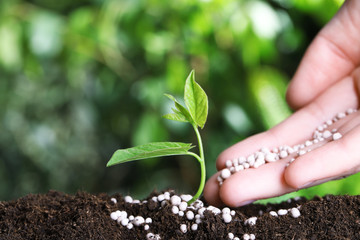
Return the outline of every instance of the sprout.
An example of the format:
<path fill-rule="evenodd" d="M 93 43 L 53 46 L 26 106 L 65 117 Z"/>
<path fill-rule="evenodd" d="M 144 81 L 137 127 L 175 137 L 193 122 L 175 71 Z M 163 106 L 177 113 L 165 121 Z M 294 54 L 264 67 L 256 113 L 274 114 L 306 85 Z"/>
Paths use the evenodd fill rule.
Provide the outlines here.
<path fill-rule="evenodd" d="M 190 123 L 194 129 L 198 142 L 199 155 L 190 151 L 194 146 L 191 144 L 176 142 L 160 142 L 150 143 L 130 148 L 117 150 L 113 155 L 107 164 L 107 167 L 122 163 L 149 158 L 176 155 L 189 155 L 195 157 L 200 164 L 201 172 L 201 176 L 200 185 L 196 194 L 186 202 L 190 204 L 198 199 L 202 193 L 205 184 L 206 176 L 205 162 L 202 141 L 198 127 L 203 128 L 206 122 L 208 113 L 208 99 L 205 92 L 195 80 L 194 71 L 192 71 L 186 80 L 184 94 L 184 98 L 186 107 L 180 104 L 172 95 L 166 94 L 164 95 L 174 102 L 175 106 L 172 113 L 164 115 L 163 117 L 170 120 Z M 159 199 L 157 200 L 161 201 L 163 200 Z"/>

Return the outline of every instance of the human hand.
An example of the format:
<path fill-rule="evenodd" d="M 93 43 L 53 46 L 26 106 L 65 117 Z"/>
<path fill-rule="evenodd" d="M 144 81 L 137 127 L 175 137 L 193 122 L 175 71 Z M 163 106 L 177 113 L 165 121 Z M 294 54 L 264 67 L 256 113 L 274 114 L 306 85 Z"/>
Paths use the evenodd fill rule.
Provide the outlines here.
<path fill-rule="evenodd" d="M 314 130 L 328 119 L 332 119 L 338 113 L 350 108 L 359 109 L 360 75 L 360 14 L 360 1 L 351 0 L 346 2 L 339 12 L 316 37 L 306 53 L 288 89 L 287 100 L 292 107 L 299 110 L 283 122 L 269 130 L 249 138 L 231 147 L 219 155 L 217 162 L 218 171 L 225 168 L 225 162 L 241 156 L 249 156 L 263 147 L 273 148 L 285 145 L 294 146 L 312 138 Z M 219 186 L 217 179 L 218 173 L 211 177 L 207 182 L 204 193 L 204 197 L 210 204 L 217 205 L 241 206 L 258 199 L 277 196 L 303 188 L 319 184 L 323 182 L 352 174 L 360 171 L 360 149 L 357 145 L 360 141 L 360 113 L 356 112 L 344 118 L 329 126 L 329 130 L 336 129 L 344 137 L 335 141 L 326 140 L 310 146 L 311 152 L 299 156 L 287 167 L 288 162 L 295 156 L 286 157 L 276 162 L 265 164 L 257 168 L 251 168 L 234 173 Z"/>

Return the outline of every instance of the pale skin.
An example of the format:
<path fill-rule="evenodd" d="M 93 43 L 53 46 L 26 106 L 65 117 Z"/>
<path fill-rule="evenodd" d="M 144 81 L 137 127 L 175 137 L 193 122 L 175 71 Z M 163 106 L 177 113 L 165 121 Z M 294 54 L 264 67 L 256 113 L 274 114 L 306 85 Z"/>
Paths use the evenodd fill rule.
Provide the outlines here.
<path fill-rule="evenodd" d="M 333 118 L 337 113 L 345 111 L 350 108 L 359 109 L 360 100 L 360 0 L 347 0 L 334 17 L 319 33 L 307 50 L 288 88 L 287 95 L 287 100 L 289 104 L 296 112 L 287 119 L 268 131 L 250 137 L 232 146 L 221 153 L 217 160 L 217 170 L 224 169 L 226 160 L 249 155 L 263 147 L 273 148 L 285 145 L 291 146 L 302 143 L 311 138 L 315 129 L 327 120 Z M 276 162 L 263 165 L 256 169 L 248 169 L 236 173 L 226 179 L 220 188 L 216 178 L 219 173 L 214 174 L 207 182 L 204 191 L 204 196 L 208 203 L 217 206 L 227 205 L 233 207 L 241 206 L 257 200 L 281 195 L 328 181 L 350 175 L 360 171 L 360 110 L 335 123 L 336 127 L 343 137 L 341 139 L 316 146 L 312 146 L 312 151 L 299 157 L 286 168 L 289 158 L 282 159 Z"/>

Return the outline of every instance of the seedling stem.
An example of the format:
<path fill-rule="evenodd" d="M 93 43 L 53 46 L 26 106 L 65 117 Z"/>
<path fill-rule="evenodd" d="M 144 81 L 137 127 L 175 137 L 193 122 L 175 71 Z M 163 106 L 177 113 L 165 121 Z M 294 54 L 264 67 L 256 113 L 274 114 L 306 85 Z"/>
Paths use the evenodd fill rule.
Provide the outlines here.
<path fill-rule="evenodd" d="M 192 124 L 196 134 L 198 142 L 199 145 L 198 145 L 200 156 L 200 157 L 196 154 L 192 152 L 188 152 L 190 156 L 191 155 L 194 156 L 199 162 L 200 163 L 201 175 L 200 184 L 198 190 L 191 200 L 189 201 L 188 202 L 189 205 L 198 199 L 202 193 L 205 185 L 206 175 L 205 161 L 203 147 L 202 141 L 200 133 L 196 124 Z"/>

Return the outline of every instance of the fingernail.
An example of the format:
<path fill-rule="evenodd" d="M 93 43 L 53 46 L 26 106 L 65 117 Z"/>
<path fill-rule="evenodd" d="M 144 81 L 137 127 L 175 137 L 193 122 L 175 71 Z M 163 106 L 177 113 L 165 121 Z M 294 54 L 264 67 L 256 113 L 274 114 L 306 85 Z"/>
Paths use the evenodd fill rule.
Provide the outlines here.
<path fill-rule="evenodd" d="M 305 184 L 300 187 L 302 190 L 302 188 L 306 188 L 314 186 L 330 181 L 336 179 L 333 177 L 327 177 L 329 178 L 325 178 L 317 180 L 311 181 Z"/>
<path fill-rule="evenodd" d="M 244 206 L 250 204 L 254 202 L 256 200 L 246 200 L 248 201 L 244 201 L 240 203 L 238 207 Z"/>
<path fill-rule="evenodd" d="M 302 189 L 310 187 L 314 185 L 315 181 L 310 181 L 312 182 L 309 182 L 299 187 L 299 189 Z"/>

